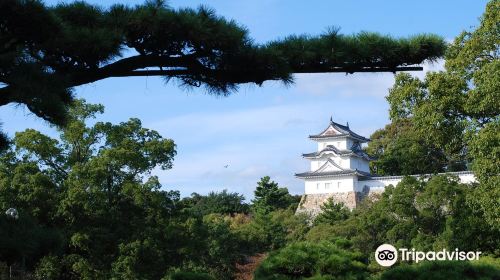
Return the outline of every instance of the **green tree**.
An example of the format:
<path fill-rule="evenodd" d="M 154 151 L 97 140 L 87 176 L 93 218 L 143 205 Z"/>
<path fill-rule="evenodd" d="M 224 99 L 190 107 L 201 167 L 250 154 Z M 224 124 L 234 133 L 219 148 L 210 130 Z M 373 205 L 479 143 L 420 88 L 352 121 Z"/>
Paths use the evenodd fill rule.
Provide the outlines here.
<path fill-rule="evenodd" d="M 22 256 L 31 270 L 40 259 L 37 271 L 38 275 L 59 274 L 61 278 L 80 279 L 110 278 L 112 265 L 118 269 L 133 263 L 134 258 L 153 264 L 152 259 L 162 263 L 144 275 L 149 278 L 161 278 L 169 266 L 177 265 L 174 260 L 178 256 L 169 240 L 175 237 L 169 232 L 162 232 L 160 228 L 169 226 L 176 210 L 175 201 L 179 201 L 179 193 L 162 191 L 157 178 L 148 174 L 156 167 L 170 169 L 175 152 L 175 146 L 172 140 L 163 138 L 156 132 L 142 127 L 139 120 L 133 119 L 116 125 L 98 122 L 89 128 L 84 122 L 103 110 L 102 106 L 86 104 L 77 100 L 70 112 L 70 123 L 61 131 L 58 139 L 49 137 L 31 129 L 16 133 L 12 150 L 3 153 L 0 163 L 0 207 L 16 207 L 22 214 L 18 224 L 30 221 L 27 226 L 21 228 L 14 223 L 3 223 L 0 235 L 19 232 L 12 237 L 32 236 L 21 243 L 12 242 L 1 244 L 3 252 L 18 252 L 15 261 L 19 263 Z M 133 273 L 141 274 L 140 267 L 130 265 L 122 277 L 134 278 Z M 1 261 L 12 262 L 12 257 L 1 255 Z"/>
<path fill-rule="evenodd" d="M 171 274 L 167 277 L 162 279 L 169 280 L 215 280 L 215 278 L 211 277 L 209 274 L 205 273 L 190 272 L 184 271 L 178 271 Z"/>
<path fill-rule="evenodd" d="M 314 223 L 317 224 L 325 223 L 330 224 L 334 224 L 340 221 L 348 219 L 351 213 L 349 209 L 342 203 L 336 203 L 333 198 L 329 198 L 324 204 L 320 206 L 322 212 L 315 218 Z"/>
<path fill-rule="evenodd" d="M 366 264 L 366 260 L 361 253 L 352 250 L 343 242 L 332 243 L 323 241 L 318 243 L 304 242 L 292 243 L 281 249 L 270 254 L 258 268 L 255 273 L 254 279 L 259 280 L 274 279 L 368 279 L 369 276 Z"/>
<path fill-rule="evenodd" d="M 248 35 L 248 30 L 235 22 L 216 15 L 214 11 L 205 7 L 177 9 L 169 8 L 162 0 L 152 1 L 133 7 L 117 4 L 106 9 L 82 2 L 64 3 L 49 7 L 38 1 L 4 0 L 0 5 L 0 106 L 12 103 L 26 105 L 32 113 L 54 124 L 66 124 L 66 111 L 73 98 L 72 89 L 77 86 L 112 77 L 141 76 L 163 76 L 166 80 L 175 79 L 183 86 L 193 87 L 205 86 L 210 93 L 227 95 L 242 83 L 262 84 L 265 80 L 278 80 L 288 83 L 292 81 L 291 73 L 320 72 L 396 71 L 421 69 L 421 67 L 405 67 L 441 57 L 445 48 L 444 40 L 438 36 L 425 34 L 399 39 L 368 32 L 351 35 L 340 35 L 337 29 L 332 29 L 320 36 L 293 36 L 263 44 L 256 44 Z"/>
<path fill-rule="evenodd" d="M 296 199 L 290 195 L 287 188 L 280 188 L 276 182 L 272 181 L 269 176 L 266 176 L 261 178 L 261 180 L 257 184 L 256 190 L 254 192 L 255 197 L 252 201 L 254 210 L 258 212 L 267 213 L 276 210 L 281 209 L 285 209 L 289 207 L 294 203 Z"/>
<path fill-rule="evenodd" d="M 196 193 L 192 193 L 190 198 L 184 198 L 181 202 L 193 212 L 203 216 L 214 213 L 221 214 L 225 214 L 229 215 L 239 213 L 249 213 L 249 208 L 248 204 L 244 203 L 245 197 L 235 192 L 231 193 L 226 190 L 221 191 L 223 192 L 210 192 L 207 196 L 200 195 Z"/>
<path fill-rule="evenodd" d="M 389 243 L 397 247 L 414 248 L 421 250 L 441 250 L 445 248 L 459 248 L 463 250 L 479 250 L 486 254 L 498 255 L 499 232 L 484 222 L 484 213 L 470 205 L 469 200 L 473 199 L 476 187 L 472 185 L 461 184 L 457 177 L 438 175 L 425 181 L 412 177 L 406 177 L 395 187 L 389 186 L 376 201 L 367 201 L 358 208 L 354 209 L 351 215 L 345 220 L 338 221 L 333 225 L 322 223 L 316 225 L 307 233 L 306 240 L 316 241 L 321 240 L 335 240 L 339 238 L 345 238 L 351 241 L 354 247 L 367 255 L 372 254 L 380 244 Z"/>
<path fill-rule="evenodd" d="M 401 175 L 424 174 L 442 172 L 446 170 L 450 165 L 443 150 L 431 142 L 420 136 L 415 130 L 410 119 L 403 119 L 395 121 L 376 131 L 370 137 L 371 141 L 368 145 L 367 152 L 371 157 L 376 158 L 370 164 L 371 171 L 376 174 L 383 175 Z M 466 167 L 463 165 L 455 165 L 453 167 L 463 171 Z"/>
<path fill-rule="evenodd" d="M 480 182 L 476 197 L 476 205 L 482 209 L 488 222 L 497 228 L 500 224 L 500 214 L 497 210 L 500 206 L 500 198 L 498 170 L 500 163 L 499 148 L 500 84 L 499 42 L 500 38 L 500 1 L 492 0 L 488 4 L 478 27 L 470 32 L 463 32 L 452 43 L 445 56 L 445 71 L 428 73 L 423 81 L 406 74 L 397 74 L 395 84 L 387 98 L 390 105 L 390 116 L 393 122 L 403 119 L 410 119 L 413 128 L 419 137 L 443 149 L 448 162 L 447 169 L 453 170 L 472 161 L 472 167 Z"/>
<path fill-rule="evenodd" d="M 434 262 L 424 262 L 417 265 L 405 265 L 396 267 L 383 272 L 380 278 L 382 280 L 394 280 L 413 279 L 417 280 L 432 279 L 462 279 L 466 280 L 481 279 L 498 279 L 500 276 L 500 266 L 498 263 L 494 264 L 477 262 L 479 263 L 459 261 L 438 261 Z"/>
<path fill-rule="evenodd" d="M 500 207 L 500 124 L 500 117 L 495 120 L 485 125 L 472 139 L 469 144 L 470 155 L 474 158 L 472 167 L 475 175 L 479 180 L 480 184 L 475 193 L 470 201 L 476 207 L 481 209 L 490 225 L 495 226 L 500 230 L 500 214 L 498 210 Z"/>
<path fill-rule="evenodd" d="M 17 265 L 22 271 L 31 271 L 35 266 L 38 258 L 51 253 L 59 253 L 62 248 L 62 233 L 60 229 L 52 228 L 48 228 L 28 215 L 21 211 L 18 219 L 9 218 L 5 214 L 0 215 L 0 262 L 4 262 L 9 266 Z"/>

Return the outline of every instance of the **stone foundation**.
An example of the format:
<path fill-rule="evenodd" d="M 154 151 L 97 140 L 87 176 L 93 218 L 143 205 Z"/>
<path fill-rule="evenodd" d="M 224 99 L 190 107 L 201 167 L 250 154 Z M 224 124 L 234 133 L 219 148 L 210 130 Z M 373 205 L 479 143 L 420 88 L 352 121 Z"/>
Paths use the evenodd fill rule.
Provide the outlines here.
<path fill-rule="evenodd" d="M 340 193 L 335 193 L 313 194 L 307 194 L 303 195 L 300 202 L 296 212 L 297 214 L 301 213 L 305 213 L 313 217 L 317 215 L 321 212 L 321 207 L 329 198 L 333 197 L 333 200 L 337 203 L 344 203 L 345 206 L 352 210 L 359 204 L 360 194 L 355 192 L 342 192 Z"/>
<path fill-rule="evenodd" d="M 335 193 L 313 194 L 304 194 L 302 197 L 298 207 L 295 214 L 305 213 L 312 217 L 314 217 L 321 213 L 321 207 L 331 196 L 336 203 L 342 203 L 351 210 L 357 207 L 364 199 L 376 200 L 379 198 L 383 191 L 372 191 L 368 188 L 364 188 L 362 192 L 343 192 Z"/>

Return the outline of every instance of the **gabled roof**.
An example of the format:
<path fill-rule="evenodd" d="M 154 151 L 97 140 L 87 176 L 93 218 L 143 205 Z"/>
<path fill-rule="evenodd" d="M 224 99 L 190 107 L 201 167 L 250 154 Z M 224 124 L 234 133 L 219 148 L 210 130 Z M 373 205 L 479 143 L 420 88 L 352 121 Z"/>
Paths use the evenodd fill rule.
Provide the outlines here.
<path fill-rule="evenodd" d="M 327 145 L 325 148 L 318 152 L 316 152 L 304 154 L 302 156 L 306 158 L 315 158 L 321 156 L 323 153 L 328 152 L 333 152 L 338 155 L 349 155 L 353 152 L 350 150 L 340 150 L 335 147 L 336 146 L 331 145 Z"/>
<path fill-rule="evenodd" d="M 310 135 L 309 138 L 313 140 L 328 139 L 342 138 L 349 137 L 357 140 L 361 142 L 369 142 L 370 140 L 360 135 L 355 133 L 349 128 L 348 124 L 346 125 L 345 126 L 335 122 L 334 122 L 331 117 L 330 121 L 329 126 L 322 132 L 316 135 Z"/>
<path fill-rule="evenodd" d="M 354 170 L 350 169 L 346 170 L 339 171 L 319 172 L 309 172 L 299 173 L 295 174 L 296 177 L 301 178 L 311 178 L 330 177 L 337 177 L 344 176 L 355 175 L 363 177 L 370 177 L 370 174 L 366 172 L 355 169 Z"/>
<path fill-rule="evenodd" d="M 362 171 L 355 169 L 345 169 L 340 166 L 330 159 L 328 159 L 323 165 L 316 170 L 308 172 L 300 173 L 295 174 L 296 177 L 301 178 L 308 178 L 329 177 L 333 177 L 348 176 L 357 175 L 361 177 L 366 177 L 370 176 L 370 173 Z M 341 170 L 332 170 L 326 171 L 329 165 L 331 165 Z"/>
<path fill-rule="evenodd" d="M 305 158 L 318 158 L 322 156 L 325 152 L 332 152 L 340 156 L 350 156 L 352 155 L 361 157 L 367 160 L 371 160 L 371 158 L 363 151 L 359 145 L 355 145 L 352 150 L 340 150 L 336 148 L 336 147 L 332 145 L 329 145 L 325 147 L 325 148 L 318 152 L 308 153 L 301 155 Z"/>
<path fill-rule="evenodd" d="M 326 162 L 315 171 L 313 172 L 316 173 L 320 173 L 327 169 L 329 165 L 338 168 L 340 170 L 346 170 L 343 168 L 332 160 L 333 159 L 328 159 Z M 328 172 L 330 171 L 325 171 Z"/>

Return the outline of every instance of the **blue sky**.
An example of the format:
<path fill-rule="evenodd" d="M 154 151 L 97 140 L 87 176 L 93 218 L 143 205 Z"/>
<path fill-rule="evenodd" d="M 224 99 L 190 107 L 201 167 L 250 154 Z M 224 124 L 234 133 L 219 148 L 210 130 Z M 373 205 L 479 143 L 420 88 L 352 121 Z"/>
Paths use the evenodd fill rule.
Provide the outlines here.
<path fill-rule="evenodd" d="M 306 137 L 322 130 L 326 126 L 331 114 L 336 122 L 344 123 L 348 121 L 353 130 L 367 137 L 374 131 L 388 123 L 388 107 L 385 97 L 394 80 L 393 73 L 368 73 L 349 75 L 337 74 L 304 74 L 295 76 L 295 82 L 290 88 L 274 82 L 266 82 L 262 87 L 243 85 L 237 93 L 224 98 L 207 95 L 202 89 L 184 90 L 177 88 L 175 83 L 165 84 L 161 78 L 153 77 L 113 78 L 76 88 L 77 96 L 90 102 L 104 104 L 107 110 L 98 120 L 116 122 L 125 121 L 131 117 L 141 118 L 145 127 L 157 130 L 165 137 L 174 139 L 178 150 L 173 169 L 166 171 L 155 170 L 165 189 L 178 189 L 185 197 L 193 192 L 206 193 L 212 190 L 226 189 L 241 193 L 250 199 L 259 177 L 268 175 L 295 194 L 303 193 L 303 183 L 292 175 L 308 169 L 308 162 L 300 157 L 301 153 L 314 151 L 315 145 Z M 264 42 L 291 34 L 320 34 L 329 26 L 339 26 L 342 33 L 355 33 L 361 31 L 374 31 L 395 36 L 407 36 L 420 33 L 435 33 L 451 40 L 462 31 L 476 26 L 487 2 L 482 0 L 426 1 L 367 0 L 363 1 L 296 1 L 272 0 L 234 1 L 227 0 L 197 1 L 168 1 L 172 7 L 196 7 L 203 4 L 215 9 L 218 14 L 235 20 L 249 29 L 252 37 L 258 42 Z M 11 137 L 16 132 L 32 127 L 55 136 L 54 131 L 49 125 L 29 114 L 25 107 L 9 105 L 0 108 L 0 120 L 4 121 L 3 128 Z M 442 62 L 424 66 L 425 71 L 442 69 Z M 118 1 L 88 1 L 105 7 Z M 120 1 L 133 6 L 143 1 Z M 60 1 L 45 1 L 50 6 Z M 424 73 L 413 73 L 421 78 Z"/>

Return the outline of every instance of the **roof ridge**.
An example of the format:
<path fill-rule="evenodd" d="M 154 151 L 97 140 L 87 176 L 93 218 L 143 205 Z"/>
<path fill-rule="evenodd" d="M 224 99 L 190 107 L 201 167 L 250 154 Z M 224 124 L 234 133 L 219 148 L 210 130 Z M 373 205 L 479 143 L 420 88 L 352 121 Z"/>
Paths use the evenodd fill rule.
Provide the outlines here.
<path fill-rule="evenodd" d="M 328 127 L 318 134 L 308 136 L 312 139 L 318 138 L 341 137 L 349 136 L 357 139 L 363 141 L 367 142 L 371 140 L 358 134 L 351 130 L 347 122 L 347 125 L 343 125 L 339 123 L 335 122 L 334 122 L 332 118 L 330 118 L 330 122 L 328 126 Z M 325 134 L 330 128 L 331 127 L 341 133 L 336 134 L 331 134 L 329 135 Z"/>
<path fill-rule="evenodd" d="M 327 151 L 332 151 L 339 155 L 346 155 L 350 154 L 355 153 L 355 151 L 351 149 L 347 149 L 341 150 L 337 148 L 333 145 L 328 145 L 320 151 L 302 154 L 303 157 L 312 156 L 318 156 Z M 331 148 L 328 148 L 329 147 Z"/>
<path fill-rule="evenodd" d="M 325 173 L 323 172 L 317 172 L 320 170 L 324 168 L 329 164 L 327 163 L 331 163 L 334 166 L 342 170 L 342 171 L 346 171 L 347 170 L 343 168 L 332 160 L 330 157 L 323 165 L 316 170 L 311 173 L 315 173 L 317 174 L 321 173 Z"/>

